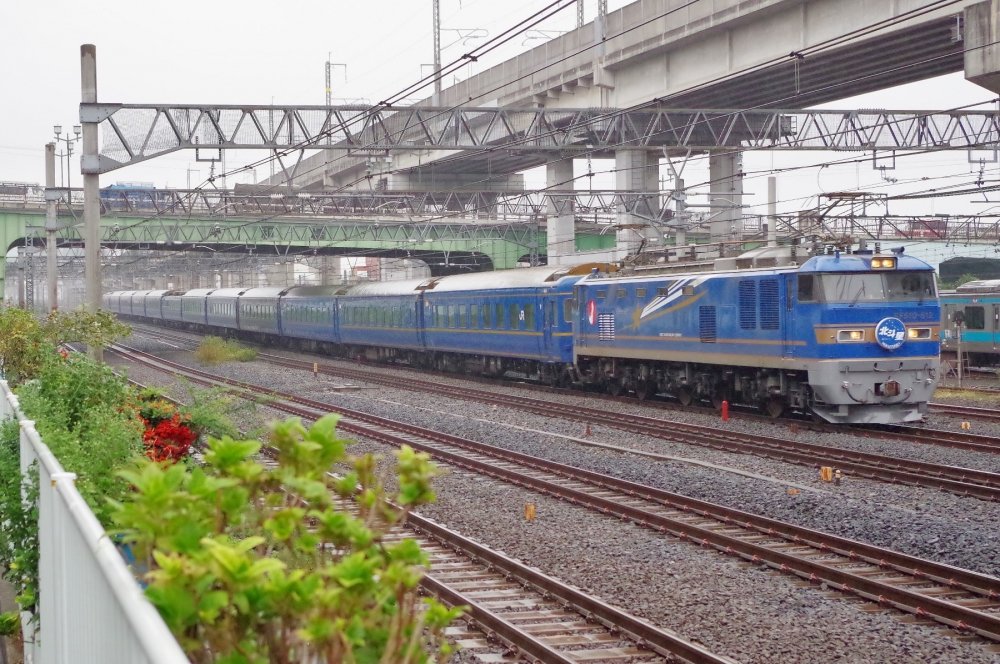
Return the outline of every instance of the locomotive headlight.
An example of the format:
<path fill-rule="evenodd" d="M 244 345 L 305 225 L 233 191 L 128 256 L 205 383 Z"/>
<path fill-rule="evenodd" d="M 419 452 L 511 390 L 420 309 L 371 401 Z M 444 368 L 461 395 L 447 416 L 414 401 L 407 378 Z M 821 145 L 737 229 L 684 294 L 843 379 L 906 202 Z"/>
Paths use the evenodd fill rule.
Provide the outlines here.
<path fill-rule="evenodd" d="M 896 266 L 896 259 L 892 257 L 874 257 L 871 262 L 871 269 L 894 269 Z"/>
<path fill-rule="evenodd" d="M 863 341 L 865 336 L 863 330 L 839 330 L 837 336 L 837 342 L 856 342 Z"/>
<path fill-rule="evenodd" d="M 931 336 L 931 328 L 909 328 L 907 331 L 907 339 L 929 339 Z"/>

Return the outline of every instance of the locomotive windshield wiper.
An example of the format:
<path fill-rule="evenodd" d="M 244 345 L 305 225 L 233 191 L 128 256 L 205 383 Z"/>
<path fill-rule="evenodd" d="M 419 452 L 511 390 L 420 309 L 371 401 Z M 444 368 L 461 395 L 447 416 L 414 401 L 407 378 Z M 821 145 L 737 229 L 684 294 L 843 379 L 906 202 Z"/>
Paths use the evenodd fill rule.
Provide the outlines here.
<path fill-rule="evenodd" d="M 863 280 L 861 287 L 856 295 L 850 303 L 849 307 L 854 307 L 857 302 L 861 296 L 865 293 L 865 284 Z"/>

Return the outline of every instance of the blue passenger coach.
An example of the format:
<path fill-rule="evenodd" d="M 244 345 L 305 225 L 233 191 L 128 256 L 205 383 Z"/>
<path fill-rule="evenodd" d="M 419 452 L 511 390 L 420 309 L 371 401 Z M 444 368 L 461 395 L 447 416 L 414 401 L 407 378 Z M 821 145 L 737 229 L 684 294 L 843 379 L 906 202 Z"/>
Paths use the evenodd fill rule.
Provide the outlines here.
<path fill-rule="evenodd" d="M 369 359 L 383 359 L 409 357 L 412 351 L 423 351 L 422 332 L 423 313 L 420 307 L 422 280 L 405 280 L 367 283 L 347 288 L 339 295 L 337 301 L 340 342 L 349 348 L 350 353 L 356 355 L 364 353 Z"/>
<path fill-rule="evenodd" d="M 280 311 L 282 335 L 289 338 L 336 344 L 341 343 L 337 330 L 337 307 L 336 296 L 347 289 L 343 286 L 300 286 L 288 289 L 280 298 Z"/>
<path fill-rule="evenodd" d="M 462 368 L 497 375 L 512 371 L 533 376 L 538 373 L 544 381 L 564 383 L 571 379 L 572 347 L 572 326 L 571 317 L 573 286 L 590 271 L 592 265 L 580 266 L 553 266 L 452 276 L 429 280 L 423 287 L 425 343 L 427 350 L 436 352 L 436 361 L 440 368 L 460 368 L 451 365 L 461 362 Z"/>
<path fill-rule="evenodd" d="M 827 420 L 839 422 L 886 422 L 918 419 L 937 383 L 939 311 L 932 268 L 914 257 L 840 253 L 813 257 L 800 266 L 697 273 L 676 272 L 661 276 L 589 278 L 578 284 L 578 324 L 574 344 L 577 368 L 589 382 L 605 382 L 613 393 L 631 390 L 641 397 L 657 391 L 675 394 L 684 404 L 698 398 L 760 405 L 776 417 L 788 407 L 813 411 Z"/>

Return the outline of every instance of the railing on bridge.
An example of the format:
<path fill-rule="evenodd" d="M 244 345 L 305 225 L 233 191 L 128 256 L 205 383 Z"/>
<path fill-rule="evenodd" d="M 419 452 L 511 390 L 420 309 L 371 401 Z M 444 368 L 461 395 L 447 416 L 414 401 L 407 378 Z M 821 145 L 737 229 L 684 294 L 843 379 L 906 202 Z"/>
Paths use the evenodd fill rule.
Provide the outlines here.
<path fill-rule="evenodd" d="M 37 464 L 39 488 L 39 622 L 37 626 L 28 624 L 29 615 L 24 615 L 25 664 L 67 664 L 71 662 L 100 662 L 104 664 L 191 664 L 154 607 L 146 600 L 136 579 L 75 486 L 75 475 L 65 471 L 35 430 L 33 422 L 24 418 L 16 398 L 5 380 L 0 382 L 0 420 L 10 417 L 20 422 L 20 458 L 22 475 Z"/>

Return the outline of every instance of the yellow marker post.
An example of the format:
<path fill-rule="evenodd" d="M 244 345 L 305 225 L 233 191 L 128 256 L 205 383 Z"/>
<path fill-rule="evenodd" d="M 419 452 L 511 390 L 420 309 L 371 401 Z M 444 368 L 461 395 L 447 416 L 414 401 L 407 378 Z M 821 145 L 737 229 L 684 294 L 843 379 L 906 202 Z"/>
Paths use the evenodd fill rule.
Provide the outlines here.
<path fill-rule="evenodd" d="M 833 481 L 833 467 L 821 467 L 820 472 L 820 476 L 821 480 L 828 482 Z"/>
<path fill-rule="evenodd" d="M 314 378 L 318 379 L 318 363 L 313 363 L 313 368 Z"/>
<path fill-rule="evenodd" d="M 536 508 L 535 504 L 530 504 L 525 504 L 525 519 L 530 521 L 535 519 L 536 512 Z"/>

